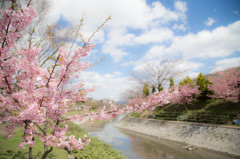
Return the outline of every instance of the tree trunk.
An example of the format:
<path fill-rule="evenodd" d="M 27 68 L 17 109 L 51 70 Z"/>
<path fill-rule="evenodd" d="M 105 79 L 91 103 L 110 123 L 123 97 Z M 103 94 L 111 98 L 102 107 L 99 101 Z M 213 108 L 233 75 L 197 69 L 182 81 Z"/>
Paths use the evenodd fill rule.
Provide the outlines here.
<path fill-rule="evenodd" d="M 30 147 L 29 148 L 29 159 L 32 159 L 32 149 L 34 148 Z"/>
<path fill-rule="evenodd" d="M 48 146 L 46 145 L 44 145 L 44 153 L 41 158 L 42 159 L 46 159 L 46 158 L 48 155 L 53 149 L 53 147 L 50 148 L 50 150 L 48 150 Z"/>

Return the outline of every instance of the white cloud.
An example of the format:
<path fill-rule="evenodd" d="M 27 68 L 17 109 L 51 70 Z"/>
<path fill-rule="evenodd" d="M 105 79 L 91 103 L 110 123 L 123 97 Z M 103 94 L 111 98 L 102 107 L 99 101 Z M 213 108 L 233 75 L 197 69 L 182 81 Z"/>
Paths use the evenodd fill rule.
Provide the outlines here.
<path fill-rule="evenodd" d="M 205 65 L 204 64 L 199 62 L 189 61 L 185 61 L 180 59 L 171 64 L 175 65 L 175 71 L 180 73 L 182 73 L 178 75 L 178 79 L 175 80 L 179 80 L 187 75 L 192 76 L 190 77 L 195 77 L 195 76 L 197 73 L 192 72 L 197 70 L 201 67 Z M 150 66 L 152 68 L 153 68 L 152 66 L 155 66 L 160 64 L 160 61 L 162 61 L 166 60 L 166 62 L 169 60 L 166 58 L 161 59 L 163 60 L 153 60 L 145 62 L 138 63 L 135 63 L 135 67 L 134 67 L 133 71 L 138 72 L 142 72 L 146 70 L 145 68 Z M 166 65 L 167 66 L 169 64 L 166 64 Z"/>
<path fill-rule="evenodd" d="M 231 58 L 220 60 L 216 62 L 215 67 L 211 72 L 214 72 L 223 70 L 234 67 L 239 67 L 240 65 L 240 57 L 235 57 L 237 58 Z"/>
<path fill-rule="evenodd" d="M 174 34 L 170 29 L 166 28 L 154 28 L 149 31 L 147 31 L 139 36 L 135 38 L 134 38 L 133 42 L 137 44 L 141 44 L 156 43 L 160 43 L 171 39 L 172 37 L 173 39 Z"/>
<path fill-rule="evenodd" d="M 188 61 L 184 61 L 178 65 L 177 69 L 183 71 L 191 71 L 196 70 L 203 66 L 203 64 L 199 62 Z"/>
<path fill-rule="evenodd" d="M 136 63 L 133 61 L 125 61 L 127 62 L 123 62 L 122 65 L 123 66 L 127 66 L 134 65 Z"/>
<path fill-rule="evenodd" d="M 66 19 L 73 23 L 73 24 L 77 24 L 84 14 L 88 26 L 96 27 L 98 25 L 106 18 L 111 14 L 113 19 L 109 25 L 117 27 L 146 28 L 155 20 L 159 20 L 166 23 L 173 20 L 178 20 L 181 15 L 177 12 L 184 13 L 186 10 L 186 6 L 184 2 L 176 1 L 176 7 L 178 12 L 173 11 L 168 9 L 159 2 L 153 2 L 152 6 L 148 6 L 145 0 L 130 0 L 132 1 L 124 0 L 87 0 L 89 1 L 81 0 L 51 0 L 52 6 L 52 16 L 55 16 L 54 20 L 58 20 L 61 15 Z"/>
<path fill-rule="evenodd" d="M 240 47 L 239 43 L 240 39 L 240 21 L 236 21 L 236 22 L 229 25 L 225 27 L 222 26 L 217 28 L 212 31 L 205 30 L 195 34 L 190 33 L 184 36 L 178 36 L 172 39 L 172 44 L 168 47 L 161 45 L 156 45 L 151 47 L 148 52 L 144 55 L 140 61 L 146 61 L 155 59 L 160 59 L 167 56 L 173 57 L 178 56 L 186 58 L 184 59 L 203 58 L 201 59 L 210 58 L 226 57 L 237 51 L 240 51 Z"/>
<path fill-rule="evenodd" d="M 174 36 L 174 34 L 170 29 L 166 28 L 153 28 L 149 30 L 147 30 L 138 36 L 134 34 L 127 33 L 126 29 L 114 29 L 110 31 L 108 35 L 108 39 L 104 45 L 102 47 L 102 51 L 103 53 L 111 55 L 113 58 L 114 62 L 118 62 L 124 57 L 130 54 L 123 50 L 123 48 L 127 46 L 131 46 L 143 44 L 156 43 L 160 43 L 171 40 Z"/>
<path fill-rule="evenodd" d="M 197 78 L 199 74 L 199 72 L 189 72 L 188 75 L 191 79 Z"/>
<path fill-rule="evenodd" d="M 206 20 L 205 25 L 210 26 L 211 26 L 217 21 L 212 18 L 210 16 L 207 21 Z"/>
<path fill-rule="evenodd" d="M 102 52 L 106 54 L 108 54 L 113 58 L 113 62 L 116 63 L 120 61 L 123 57 L 128 55 L 129 53 L 123 50 L 125 49 L 121 48 L 116 48 L 108 46 L 104 47 L 103 46 Z"/>
<path fill-rule="evenodd" d="M 187 11 L 187 3 L 185 2 L 180 1 L 176 1 L 174 5 L 175 7 L 175 8 L 184 13 L 185 12 Z"/>
<path fill-rule="evenodd" d="M 174 24 L 174 27 L 173 25 L 172 29 L 182 31 L 186 31 L 186 26 L 185 28 L 184 24 Z"/>
<path fill-rule="evenodd" d="M 174 4 L 175 8 L 177 9 L 178 15 L 182 22 L 183 21 L 185 23 L 186 23 L 187 17 L 185 13 L 186 13 L 187 9 L 187 3 L 182 1 L 176 1 Z"/>
<path fill-rule="evenodd" d="M 106 98 L 113 99 L 116 101 L 119 100 L 119 97 L 121 93 L 130 88 L 131 88 L 133 83 L 131 83 L 127 77 L 122 75 L 120 72 L 115 72 L 111 74 L 106 74 L 100 75 L 99 73 L 95 72 L 90 72 L 84 71 L 86 72 L 82 72 L 81 76 L 81 80 L 84 80 L 85 86 L 89 88 L 96 87 L 96 90 L 88 95 L 90 97 L 92 97 L 97 100 Z"/>
<path fill-rule="evenodd" d="M 52 8 L 49 20 L 50 23 L 56 22 L 61 16 L 65 19 L 70 22 L 74 25 L 78 24 L 83 15 L 85 20 L 83 28 L 81 31 L 87 35 L 88 38 L 90 34 L 93 31 L 110 15 L 112 16 L 112 20 L 107 23 L 102 30 L 104 31 L 96 35 L 97 40 L 93 41 L 99 43 L 106 43 L 102 48 L 103 53 L 113 56 L 114 62 L 120 61 L 123 57 L 128 55 L 121 46 L 130 46 L 140 44 L 145 44 L 153 42 L 162 42 L 171 38 L 173 34 L 171 30 L 163 27 L 165 24 L 169 24 L 169 22 L 176 22 L 180 23 L 186 20 L 186 16 L 185 14 L 187 10 L 186 2 L 178 1 L 175 2 L 175 9 L 171 10 L 162 5 L 159 1 L 153 2 L 151 6 L 147 4 L 146 0 L 130 0 L 132 1 L 124 0 L 87 0 L 89 1 L 81 0 L 51 0 Z M 128 33 L 128 29 L 136 29 L 140 30 L 140 34 L 138 37 L 137 35 Z M 112 49 L 106 49 L 106 47 L 110 47 Z M 116 60 L 116 57 L 120 59 Z"/>

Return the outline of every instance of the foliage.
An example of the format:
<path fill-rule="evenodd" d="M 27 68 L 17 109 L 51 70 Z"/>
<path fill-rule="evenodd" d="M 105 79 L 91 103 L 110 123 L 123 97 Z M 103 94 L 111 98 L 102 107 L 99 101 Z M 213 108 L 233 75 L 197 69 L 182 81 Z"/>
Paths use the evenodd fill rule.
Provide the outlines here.
<path fill-rule="evenodd" d="M 148 96 L 149 95 L 149 91 L 148 86 L 147 84 L 144 84 L 143 93 L 143 95 Z"/>
<path fill-rule="evenodd" d="M 171 76 L 170 81 L 170 87 L 168 88 L 171 88 L 175 86 L 175 84 L 173 78 Z"/>
<path fill-rule="evenodd" d="M 161 84 L 160 86 L 159 84 L 158 89 L 159 93 L 160 92 L 164 90 L 164 89 Z"/>
<path fill-rule="evenodd" d="M 170 101 L 173 103 L 182 105 L 185 104 L 189 104 L 194 98 L 200 94 L 200 90 L 199 92 L 198 87 L 193 87 L 189 84 L 183 84 L 185 85 L 180 85 L 179 88 L 174 90 L 171 97 Z"/>
<path fill-rule="evenodd" d="M 191 87 L 191 86 L 187 84 L 182 86 L 181 86 L 170 89 L 168 91 L 164 91 L 158 92 L 146 97 L 142 96 L 137 97 L 139 98 L 134 98 L 128 101 L 131 106 L 133 106 L 133 111 L 141 112 L 146 109 L 154 110 L 157 106 L 158 107 L 162 106 L 171 102 L 171 103 L 183 105 L 186 104 L 190 104 L 193 99 L 197 96 L 198 96 L 200 92 L 198 89 L 198 87 Z"/>
<path fill-rule="evenodd" d="M 210 77 L 209 79 L 212 84 L 213 85 L 209 85 L 208 89 L 214 92 L 214 94 L 212 95 L 210 95 L 210 97 L 215 98 L 221 98 L 234 102 L 239 102 L 240 100 L 240 71 L 236 69 L 227 69 L 229 70 L 225 71 L 218 72 L 218 75 L 214 77 Z"/>
<path fill-rule="evenodd" d="M 156 91 L 155 85 L 153 85 L 152 88 L 152 93 L 155 93 Z"/>
<path fill-rule="evenodd" d="M 84 145 L 88 145 L 90 140 L 85 137 L 77 138 L 73 135 L 67 136 L 66 133 L 69 127 L 64 123 L 73 118 L 81 120 L 83 116 L 76 116 L 71 118 L 63 116 L 67 111 L 68 106 L 77 102 L 85 100 L 88 92 L 93 91 L 93 89 L 84 89 L 82 82 L 73 86 L 67 85 L 71 78 L 75 78 L 75 76 L 93 65 L 88 62 L 83 62 L 82 59 L 87 56 L 89 51 L 95 46 L 89 43 L 91 37 L 87 40 L 77 49 L 72 51 L 58 45 L 55 55 L 49 57 L 53 63 L 52 67 L 48 68 L 42 68 L 37 59 L 41 51 L 40 46 L 34 47 L 30 45 L 18 47 L 16 43 L 17 39 L 22 36 L 21 34 L 30 23 L 37 15 L 34 9 L 31 7 L 16 5 L 16 1 L 12 1 L 12 4 L 10 8 L 0 10 L 1 17 L 0 22 L 0 79 L 0 111 L 1 109 L 0 123 L 4 124 L 8 131 L 7 137 L 11 138 L 14 133 L 14 127 L 21 127 L 24 129 L 20 141 L 19 147 L 22 148 L 28 147 L 29 154 L 29 158 L 33 158 L 33 148 L 39 138 L 45 148 L 41 157 L 43 159 L 47 157 L 54 147 L 64 149 L 69 153 L 73 150 L 78 150 L 82 149 Z M 89 113 L 91 119 L 109 119 L 111 115 L 115 116 L 123 111 L 117 112 L 115 105 L 110 108 L 110 114 L 105 113 L 105 107 L 98 113 Z M 54 34 L 51 26 L 48 26 L 48 37 L 54 42 Z M 78 38 L 78 32 L 82 25 L 79 26 L 76 36 Z M 110 17 L 102 24 L 107 21 Z"/>
<path fill-rule="evenodd" d="M 205 79 L 207 78 L 203 76 L 202 73 L 199 73 L 197 80 L 197 84 L 199 87 L 199 89 L 201 92 L 199 96 L 199 99 L 203 100 L 207 99 L 210 94 L 212 94 L 212 92 L 208 89 L 208 85 L 210 85 L 210 84 L 209 80 Z"/>
<path fill-rule="evenodd" d="M 138 117 L 139 118 L 141 114 L 141 113 L 134 112 L 130 115 L 133 117 Z"/>
<path fill-rule="evenodd" d="M 91 159 L 100 158 L 124 158 L 124 157 L 120 155 L 120 152 L 113 149 L 112 146 L 106 144 L 95 137 L 90 137 L 91 143 L 83 149 L 80 151 L 73 151 L 72 154 L 73 155 L 78 158 L 87 158 Z M 18 145 L 20 141 L 20 138 L 23 132 L 23 128 L 18 128 L 17 127 L 16 132 L 13 136 L 13 138 L 8 140 L 4 140 L 4 136 L 1 135 L 0 139 L 3 141 L 1 141 L 0 150 L 0 158 L 27 158 L 28 154 L 27 149 L 22 149 L 18 148 Z M 74 135 L 77 137 L 83 137 L 83 136 L 88 133 L 83 130 L 77 125 L 70 122 L 71 123 L 67 123 L 69 129 L 68 134 L 70 135 Z M 68 158 L 68 156 L 67 152 L 61 149 L 55 148 L 52 152 L 47 158 Z M 40 158 L 42 153 L 43 153 L 42 144 L 39 139 L 36 139 L 36 143 L 35 147 L 33 151 L 33 157 L 36 158 Z M 2 133 L 3 129 L 1 129 Z"/>
<path fill-rule="evenodd" d="M 182 79 L 184 80 L 180 82 L 179 85 L 184 86 L 182 85 L 187 85 L 187 84 L 191 86 L 194 86 L 193 81 L 188 75 L 185 79 Z"/>
<path fill-rule="evenodd" d="M 240 118 L 236 115 L 240 113 L 239 101 L 238 103 L 233 103 L 229 101 L 227 101 L 223 99 L 216 99 L 198 100 L 194 99 L 191 104 L 188 104 L 182 105 L 170 103 L 156 108 L 153 113 L 153 118 L 157 119 L 166 120 L 181 120 L 185 121 L 202 123 L 221 124 L 232 124 L 233 119 L 238 119 Z M 182 120 L 178 117 L 183 116 Z M 142 113 L 137 116 L 142 116 L 143 113 Z M 188 110 L 187 112 L 186 110 L 186 106 Z"/>
<path fill-rule="evenodd" d="M 83 147 L 85 148 L 78 151 L 73 151 L 72 154 L 73 155 L 77 158 L 95 159 L 112 158 L 116 158 L 123 159 L 124 157 L 120 155 L 120 152 L 116 150 L 113 149 L 111 145 L 106 144 L 98 139 L 97 137 L 90 137 L 91 143 L 87 146 Z M 72 134 L 78 137 L 81 137 L 85 135 L 86 133 L 86 132 L 82 130 L 79 126 L 71 122 L 69 124 L 68 122 L 70 133 L 69 131 L 69 135 Z"/>

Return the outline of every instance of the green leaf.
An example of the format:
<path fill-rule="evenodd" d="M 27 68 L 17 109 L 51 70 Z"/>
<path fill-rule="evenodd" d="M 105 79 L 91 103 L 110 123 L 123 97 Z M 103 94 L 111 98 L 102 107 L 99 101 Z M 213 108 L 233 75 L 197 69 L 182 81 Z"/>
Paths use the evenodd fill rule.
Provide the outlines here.
<path fill-rule="evenodd" d="M 50 56 L 49 58 L 55 61 L 56 61 L 54 57 Z"/>
<path fill-rule="evenodd" d="M 63 58 L 59 58 L 59 61 L 63 62 Z"/>

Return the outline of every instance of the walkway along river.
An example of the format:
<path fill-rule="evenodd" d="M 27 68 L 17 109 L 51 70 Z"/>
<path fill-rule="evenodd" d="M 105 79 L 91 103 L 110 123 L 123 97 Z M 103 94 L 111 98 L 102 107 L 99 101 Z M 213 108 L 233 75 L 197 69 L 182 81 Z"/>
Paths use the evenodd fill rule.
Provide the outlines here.
<path fill-rule="evenodd" d="M 90 135 L 95 136 L 106 143 L 112 145 L 114 149 L 121 151 L 123 155 L 130 159 L 233 159 L 237 157 L 228 155 L 224 153 L 208 150 L 203 148 L 199 148 L 192 146 L 190 146 L 192 150 L 191 151 L 187 150 L 189 147 L 187 144 L 181 143 L 149 136 L 134 132 L 116 128 L 114 126 L 117 122 L 123 118 L 121 115 L 120 117 L 108 123 L 100 128 L 91 128 L 91 125 L 83 126 L 84 129 L 88 131 Z"/>

